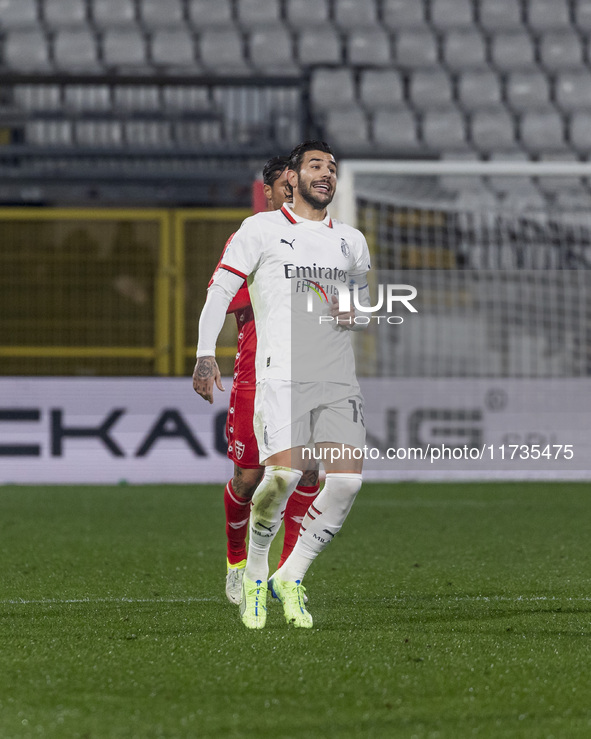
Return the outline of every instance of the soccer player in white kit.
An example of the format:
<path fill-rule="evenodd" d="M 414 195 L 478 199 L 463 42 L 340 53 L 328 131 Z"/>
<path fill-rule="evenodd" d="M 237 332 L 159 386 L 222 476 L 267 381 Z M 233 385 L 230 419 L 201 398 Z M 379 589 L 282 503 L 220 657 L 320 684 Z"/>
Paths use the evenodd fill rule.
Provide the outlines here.
<path fill-rule="evenodd" d="M 247 278 L 257 329 L 255 428 L 264 475 L 254 494 L 249 527 L 249 544 L 240 611 L 246 627 L 257 629 L 265 627 L 267 586 L 282 603 L 287 623 L 309 629 L 314 623 L 305 606 L 303 580 L 309 565 L 339 532 L 361 486 L 362 454 L 354 452 L 364 446 L 363 402 L 356 377 L 350 330 L 359 328 L 348 311 L 339 312 L 338 295 L 356 285 L 361 304 L 370 305 L 366 275 L 371 266 L 366 241 L 360 231 L 332 219 L 327 209 L 335 193 L 338 167 L 331 149 L 325 142 L 307 141 L 292 150 L 287 178 L 293 192 L 293 205 L 285 204 L 279 211 L 260 213 L 246 219 L 228 246 L 199 320 L 198 360 L 193 381 L 196 392 L 211 402 L 214 382 L 221 389 L 219 370 L 215 361 L 215 347 L 228 304 L 241 285 Z M 280 526 L 285 505 L 309 462 L 310 446 L 321 456 L 326 473 L 325 485 L 304 518 L 298 540 L 290 556 L 268 582 L 268 550 Z"/>

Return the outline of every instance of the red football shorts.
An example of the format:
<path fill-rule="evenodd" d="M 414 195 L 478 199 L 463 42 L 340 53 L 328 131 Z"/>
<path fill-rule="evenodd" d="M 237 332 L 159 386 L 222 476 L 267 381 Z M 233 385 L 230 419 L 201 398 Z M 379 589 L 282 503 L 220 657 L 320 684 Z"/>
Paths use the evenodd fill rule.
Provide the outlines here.
<path fill-rule="evenodd" d="M 237 465 L 242 468 L 252 469 L 260 467 L 258 447 L 253 427 L 255 388 L 251 387 L 244 388 L 232 386 L 226 426 L 226 434 L 228 441 L 228 447 L 227 456 Z"/>

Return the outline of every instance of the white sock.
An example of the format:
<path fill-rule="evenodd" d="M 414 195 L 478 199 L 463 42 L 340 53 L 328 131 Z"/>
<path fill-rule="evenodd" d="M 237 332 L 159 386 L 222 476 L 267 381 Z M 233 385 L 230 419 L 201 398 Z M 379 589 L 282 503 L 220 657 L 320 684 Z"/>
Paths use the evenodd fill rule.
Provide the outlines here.
<path fill-rule="evenodd" d="M 324 488 L 310 507 L 303 520 L 298 540 L 292 552 L 278 572 L 279 579 L 287 581 L 302 580 L 313 560 L 330 542 L 341 528 L 351 508 L 362 483 L 362 475 L 353 473 L 328 473 L 326 477 Z"/>
<path fill-rule="evenodd" d="M 244 577 L 254 581 L 260 580 L 264 582 L 268 579 L 268 555 L 271 544 L 280 527 L 288 498 L 295 489 L 302 474 L 299 470 L 278 466 L 266 466 L 262 481 L 255 491 L 252 500 L 252 507 L 250 517 L 248 554 Z"/>

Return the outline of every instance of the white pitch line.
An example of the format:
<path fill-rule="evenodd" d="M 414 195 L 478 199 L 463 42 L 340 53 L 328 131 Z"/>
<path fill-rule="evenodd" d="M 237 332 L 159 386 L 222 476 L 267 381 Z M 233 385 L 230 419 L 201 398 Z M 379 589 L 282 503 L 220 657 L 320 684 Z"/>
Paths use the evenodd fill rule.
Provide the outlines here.
<path fill-rule="evenodd" d="M 189 598 L 123 598 L 37 599 L 0 599 L 0 605 L 38 605 L 91 604 L 182 604 L 220 602 L 224 599 L 217 597 Z M 441 595 L 428 597 L 422 596 L 398 596 L 394 595 L 387 599 L 402 603 L 406 602 L 430 600 L 434 602 L 480 602 L 485 603 L 492 602 L 523 603 L 536 602 L 591 602 L 591 596 L 574 597 L 570 596 L 504 596 L 500 595 L 486 596 L 449 596 Z"/>
<path fill-rule="evenodd" d="M 102 598 L 58 599 L 0 599 L 0 605 L 21 605 L 38 604 L 42 605 L 63 604 L 82 604 L 105 603 L 137 604 L 146 603 L 168 603 L 172 604 L 179 603 L 184 604 L 210 602 L 217 602 L 221 599 L 216 597 L 206 598 L 124 598 Z"/>
<path fill-rule="evenodd" d="M 442 601 L 465 602 L 507 602 L 511 603 L 526 602 L 591 602 L 591 596 L 582 596 L 578 597 L 564 596 L 461 596 L 443 596 L 432 596 L 430 599 L 434 601 L 438 600 Z M 399 596 L 392 596 L 393 600 L 403 602 L 401 601 L 413 600 L 412 595 L 408 598 Z M 417 600 L 426 600 L 424 596 L 418 596 Z"/>

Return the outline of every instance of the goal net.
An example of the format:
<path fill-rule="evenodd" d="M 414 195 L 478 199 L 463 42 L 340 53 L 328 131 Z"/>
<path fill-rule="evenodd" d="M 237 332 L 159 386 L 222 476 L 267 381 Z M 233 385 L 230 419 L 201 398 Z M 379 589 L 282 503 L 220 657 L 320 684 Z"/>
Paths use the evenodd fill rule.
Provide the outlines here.
<path fill-rule="evenodd" d="M 591 320 L 591 197 L 587 182 L 591 165 L 577 162 L 478 162 L 474 161 L 406 162 L 344 161 L 339 164 L 339 190 L 333 213 L 341 220 L 356 225 L 366 236 L 372 257 L 369 288 L 376 306 L 380 288 L 386 294 L 388 284 L 416 289 L 415 314 L 398 301 L 371 314 L 366 331 L 355 335 L 357 368 L 365 398 L 368 441 L 377 451 L 365 468 L 370 475 L 393 478 L 490 477 L 589 478 L 588 460 L 591 448 Z M 464 456 L 428 459 L 446 450 Z M 387 458 L 386 451 L 394 448 L 404 457 Z M 563 445 L 573 446 L 565 458 Z"/>
<path fill-rule="evenodd" d="M 591 198 L 582 175 L 591 173 L 589 165 L 572 163 L 472 162 L 346 162 L 339 173 L 339 218 L 357 225 L 367 237 L 373 261 L 373 282 L 414 285 L 418 292 L 416 304 L 422 320 L 409 320 L 397 331 L 386 331 L 373 319 L 364 340 L 364 350 L 359 353 L 359 373 L 373 376 L 424 377 L 585 377 L 591 375 L 591 270 Z"/>

